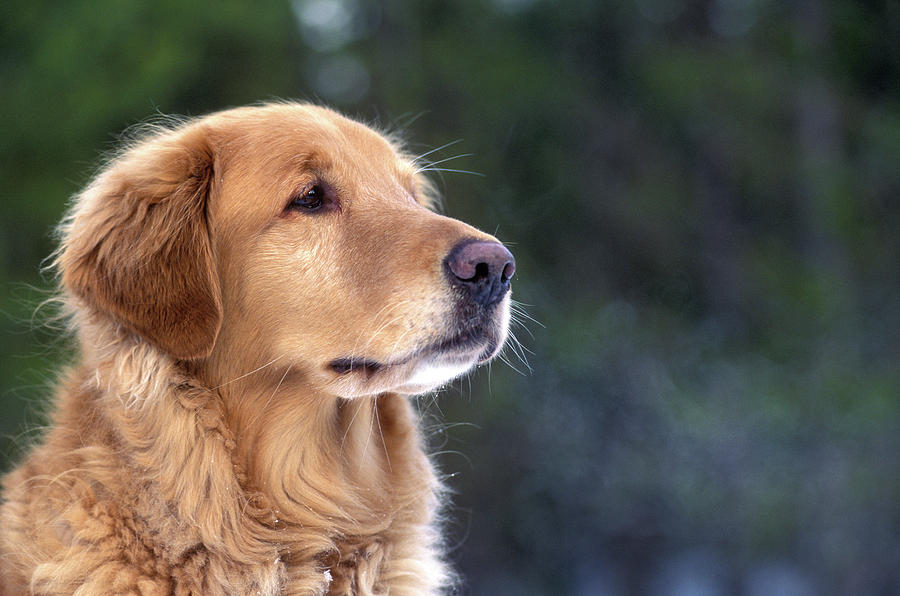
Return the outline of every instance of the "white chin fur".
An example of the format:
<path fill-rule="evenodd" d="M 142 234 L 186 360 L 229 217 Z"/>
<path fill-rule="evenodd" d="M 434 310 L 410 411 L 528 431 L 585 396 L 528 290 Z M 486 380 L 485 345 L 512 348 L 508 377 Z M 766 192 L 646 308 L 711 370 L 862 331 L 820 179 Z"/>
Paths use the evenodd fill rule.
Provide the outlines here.
<path fill-rule="evenodd" d="M 476 359 L 459 362 L 433 362 L 427 361 L 419 364 L 399 390 L 404 393 L 412 394 L 425 392 L 440 386 L 464 374 L 474 366 Z"/>

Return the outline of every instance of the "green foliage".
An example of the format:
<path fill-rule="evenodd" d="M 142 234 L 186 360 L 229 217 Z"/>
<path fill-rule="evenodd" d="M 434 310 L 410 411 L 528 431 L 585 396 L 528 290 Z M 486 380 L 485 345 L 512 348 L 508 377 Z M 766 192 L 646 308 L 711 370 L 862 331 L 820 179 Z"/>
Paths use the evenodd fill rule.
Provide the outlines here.
<path fill-rule="evenodd" d="M 372 4 L 354 0 L 241 3 L 12 2 L 0 21 L 0 181 L 5 215 L 0 219 L 0 425 L 3 453 L 13 456 L 49 397 L 54 372 L 66 355 L 53 332 L 31 330 L 32 311 L 42 298 L 20 284 L 53 285 L 36 274 L 53 247 L 51 228 L 120 131 L 159 112 L 193 114 L 274 97 L 318 98 L 388 128 L 404 128 L 415 153 L 463 139 L 430 158 L 475 153 L 440 165 L 485 176 L 445 173 L 439 179 L 448 212 L 508 240 L 519 261 L 514 293 L 539 322 L 513 329 L 531 351 L 532 374 L 520 375 L 499 362 L 437 400 L 447 423 L 435 429 L 443 470 L 455 473 L 457 559 L 475 594 L 637 594 L 736 593 L 892 593 L 900 589 L 900 431 L 900 269 L 900 100 L 900 13 L 892 3 L 813 0 L 806 2 L 613 3 L 512 0 Z M 505 355 L 518 370 L 526 368 L 509 349 Z"/>

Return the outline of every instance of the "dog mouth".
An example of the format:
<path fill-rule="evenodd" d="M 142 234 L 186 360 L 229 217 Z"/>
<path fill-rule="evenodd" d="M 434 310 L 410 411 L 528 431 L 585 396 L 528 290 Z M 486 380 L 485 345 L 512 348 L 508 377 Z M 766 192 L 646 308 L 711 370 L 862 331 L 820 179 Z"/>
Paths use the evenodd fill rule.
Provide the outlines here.
<path fill-rule="evenodd" d="M 344 375 L 353 372 L 363 372 L 367 377 L 375 374 L 382 370 L 386 365 L 377 361 L 359 358 L 347 357 L 349 358 L 340 358 L 332 360 L 328 365 L 331 370 L 339 375 Z"/>
<path fill-rule="evenodd" d="M 429 344 L 399 358 L 388 361 L 381 361 L 364 357 L 343 357 L 332 360 L 328 363 L 328 368 L 337 375 L 342 376 L 356 373 L 361 374 L 366 378 L 370 378 L 388 370 L 409 365 L 415 362 L 438 362 L 445 366 L 464 366 L 469 367 L 485 363 L 493 357 L 497 350 L 499 342 L 494 333 L 484 330 L 464 331 L 455 336 Z"/>

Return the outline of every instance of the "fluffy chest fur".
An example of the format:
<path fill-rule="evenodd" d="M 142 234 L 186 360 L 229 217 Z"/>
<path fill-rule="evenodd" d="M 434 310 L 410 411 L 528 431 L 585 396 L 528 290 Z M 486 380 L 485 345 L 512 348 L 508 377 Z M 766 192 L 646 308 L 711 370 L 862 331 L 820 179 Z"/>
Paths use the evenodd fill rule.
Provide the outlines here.
<path fill-rule="evenodd" d="M 61 400 L 48 441 L 5 481 L 3 552 L 45 561 L 28 582 L 7 584 L 8 594 L 19 594 L 29 585 L 39 594 L 94 593 L 175 594 L 353 594 L 420 593 L 438 590 L 449 578 L 438 556 L 438 537 L 433 525 L 440 487 L 423 452 L 413 413 L 406 399 L 392 394 L 350 401 L 336 401 L 309 415 L 310 424 L 285 424 L 275 441 L 248 440 L 249 454 L 229 426 L 223 391 L 206 388 L 153 348 L 139 345 L 114 351 L 112 361 L 73 371 L 61 390 Z M 297 390 L 282 383 L 283 399 L 309 402 Z M 259 417 L 262 427 L 277 424 L 278 411 Z M 4 582 L 15 576 L 16 569 L 8 569 Z M 233 387 L 229 398 L 246 388 Z M 312 442 L 309 432 L 321 432 Z"/>

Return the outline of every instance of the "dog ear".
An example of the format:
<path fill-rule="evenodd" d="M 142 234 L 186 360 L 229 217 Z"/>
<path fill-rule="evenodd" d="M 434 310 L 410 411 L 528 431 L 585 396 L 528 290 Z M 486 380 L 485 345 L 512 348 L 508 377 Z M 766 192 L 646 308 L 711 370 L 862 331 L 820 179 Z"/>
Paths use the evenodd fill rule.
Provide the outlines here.
<path fill-rule="evenodd" d="M 213 173 L 214 155 L 205 127 L 195 125 L 161 134 L 134 147 L 109 165 L 77 198 L 73 211 L 61 227 L 63 239 L 57 262 L 64 286 L 89 305 L 112 316 L 116 321 L 176 358 L 193 359 L 209 356 L 221 326 L 222 306 L 207 218 L 207 204 Z"/>

